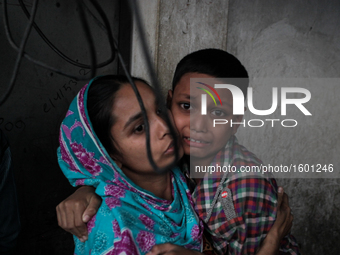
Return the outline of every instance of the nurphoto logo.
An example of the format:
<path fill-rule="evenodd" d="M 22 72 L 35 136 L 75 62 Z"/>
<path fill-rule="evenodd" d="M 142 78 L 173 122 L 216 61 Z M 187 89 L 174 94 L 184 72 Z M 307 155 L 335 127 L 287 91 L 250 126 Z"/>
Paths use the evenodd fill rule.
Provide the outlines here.
<path fill-rule="evenodd" d="M 201 115 L 207 115 L 207 95 L 209 95 L 217 107 L 217 103 L 212 93 L 207 89 L 209 89 L 215 94 L 219 101 L 220 105 L 222 105 L 222 101 L 219 95 L 215 89 L 227 89 L 231 92 L 233 100 L 233 115 L 244 115 L 245 109 L 245 99 L 242 90 L 237 86 L 230 84 L 215 84 L 214 87 L 201 82 L 196 82 L 206 87 L 207 88 L 196 87 L 201 90 L 202 90 L 208 94 L 205 94 L 201 94 Z M 311 95 L 310 91 L 304 88 L 290 87 L 280 87 L 281 116 L 287 116 L 287 105 L 294 105 L 306 116 L 311 116 L 311 114 L 304 105 L 306 103 L 311 99 Z M 270 108 L 265 110 L 259 110 L 254 107 L 253 96 L 253 87 L 247 87 L 247 106 L 250 112 L 258 116 L 266 116 L 275 112 L 278 107 L 278 87 L 272 87 L 272 99 L 271 97 L 272 104 Z M 274 123 L 279 121 L 283 127 L 295 127 L 299 123 L 294 119 L 264 119 L 266 120 L 258 119 L 251 119 L 247 121 L 248 127 L 262 127 L 265 121 L 270 122 L 273 128 L 274 127 Z M 233 122 L 232 120 L 222 119 L 213 119 L 213 126 L 219 125 L 230 124 L 231 126 L 236 124 L 246 126 L 246 120 L 239 122 Z M 303 98 L 286 98 L 289 93 L 301 94 Z"/>

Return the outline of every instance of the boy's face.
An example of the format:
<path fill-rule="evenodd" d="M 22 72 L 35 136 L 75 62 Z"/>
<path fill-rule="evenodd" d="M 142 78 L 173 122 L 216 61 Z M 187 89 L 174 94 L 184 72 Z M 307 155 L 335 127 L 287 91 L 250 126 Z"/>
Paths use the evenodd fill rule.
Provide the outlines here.
<path fill-rule="evenodd" d="M 171 100 L 170 108 L 177 128 L 180 134 L 180 138 L 184 149 L 184 153 L 193 157 L 203 159 L 212 160 L 218 151 L 224 148 L 231 135 L 235 134 L 239 125 L 230 126 L 230 121 L 239 122 L 242 120 L 242 116 L 237 115 L 233 116 L 233 100 L 231 92 L 227 89 L 216 89 L 222 101 L 222 105 L 216 100 L 217 106 L 211 97 L 207 95 L 207 115 L 201 115 L 201 94 L 207 94 L 195 85 L 190 88 L 190 78 L 216 78 L 209 75 L 198 73 L 186 73 L 180 80 L 173 91 L 169 90 L 168 95 L 168 100 Z M 213 119 L 224 119 L 228 120 L 228 124 L 220 124 L 213 127 Z M 215 83 L 221 83 L 217 79 Z M 214 84 L 209 85 L 214 86 Z"/>

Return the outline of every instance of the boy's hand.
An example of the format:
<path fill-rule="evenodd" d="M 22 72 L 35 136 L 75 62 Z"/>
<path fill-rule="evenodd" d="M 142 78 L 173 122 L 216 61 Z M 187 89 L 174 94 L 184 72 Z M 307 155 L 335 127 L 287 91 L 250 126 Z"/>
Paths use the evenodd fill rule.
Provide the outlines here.
<path fill-rule="evenodd" d="M 80 241 L 85 242 L 88 238 L 88 233 L 86 224 L 97 212 L 100 206 L 102 201 L 100 197 L 94 192 L 94 188 L 89 186 L 83 186 L 78 189 L 71 195 L 59 204 L 56 208 L 58 221 L 58 225 L 65 230 L 78 237 Z"/>
<path fill-rule="evenodd" d="M 166 244 L 161 244 L 153 246 L 153 248 L 145 255 L 158 255 L 162 254 L 167 255 L 191 255 L 201 255 L 203 254 L 197 251 L 191 250 L 190 250 L 180 246 L 169 243 L 164 243 Z"/>

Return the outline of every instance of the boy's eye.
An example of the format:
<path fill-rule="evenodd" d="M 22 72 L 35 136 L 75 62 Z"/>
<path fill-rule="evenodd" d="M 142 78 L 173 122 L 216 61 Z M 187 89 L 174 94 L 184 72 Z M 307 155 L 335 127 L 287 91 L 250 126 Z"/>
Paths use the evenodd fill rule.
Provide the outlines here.
<path fill-rule="evenodd" d="M 220 110 L 214 110 L 210 112 L 212 113 L 210 114 L 212 114 L 219 117 L 227 115 L 226 114 L 224 111 Z"/>
<path fill-rule="evenodd" d="M 191 110 L 192 108 L 190 104 L 191 103 L 181 103 L 180 106 L 182 109 L 187 110 Z"/>
<path fill-rule="evenodd" d="M 136 134 L 141 133 L 144 131 L 144 124 L 143 124 L 136 126 L 134 130 L 134 133 L 138 133 Z"/>

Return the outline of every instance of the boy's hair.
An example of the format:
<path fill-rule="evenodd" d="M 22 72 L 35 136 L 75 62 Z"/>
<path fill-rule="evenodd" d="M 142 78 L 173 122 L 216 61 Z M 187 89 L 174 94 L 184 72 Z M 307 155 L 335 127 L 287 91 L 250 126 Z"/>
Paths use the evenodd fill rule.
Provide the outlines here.
<path fill-rule="evenodd" d="M 185 56 L 178 64 L 175 71 L 172 84 L 172 90 L 174 90 L 176 86 L 184 74 L 189 73 L 200 73 L 209 75 L 218 78 L 244 78 L 242 79 L 234 79 L 232 84 L 240 88 L 246 99 L 247 93 L 247 88 L 249 83 L 249 79 L 248 74 L 245 68 L 237 58 L 231 54 L 225 51 L 218 49 L 209 48 L 193 52 Z"/>

